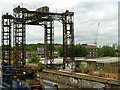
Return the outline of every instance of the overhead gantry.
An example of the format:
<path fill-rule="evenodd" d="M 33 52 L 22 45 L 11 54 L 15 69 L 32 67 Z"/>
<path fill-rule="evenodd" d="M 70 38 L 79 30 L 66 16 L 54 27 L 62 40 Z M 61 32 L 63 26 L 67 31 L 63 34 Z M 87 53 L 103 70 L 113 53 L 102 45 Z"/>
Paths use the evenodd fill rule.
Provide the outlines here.
<path fill-rule="evenodd" d="M 45 7 L 40 8 L 35 11 L 31 11 L 25 8 L 22 8 L 19 6 L 13 9 L 13 15 L 4 14 L 2 17 L 2 61 L 6 60 L 8 61 L 7 64 L 10 65 L 11 65 L 11 39 L 11 32 L 14 32 L 13 33 L 13 44 L 14 60 L 13 64 L 14 64 L 16 75 L 21 76 L 19 75 L 25 71 L 26 54 L 25 48 L 26 42 L 26 25 L 39 25 L 43 27 L 44 27 L 44 43 L 45 45 L 44 50 L 45 60 L 46 64 L 48 64 L 52 65 L 54 61 L 54 22 L 55 20 L 60 21 L 63 25 L 63 61 L 64 67 L 65 69 L 66 60 L 74 61 L 74 49 L 73 51 L 74 44 L 74 12 L 69 12 L 67 9 L 65 12 L 61 13 L 57 13 L 49 12 L 49 8 L 45 6 Z M 12 24 L 13 26 L 13 31 L 11 30 Z M 70 57 L 68 57 L 68 53 L 70 54 Z M 68 48 L 68 47 L 70 48 L 68 52 Z M 7 28 L 6 30 L 5 32 L 5 28 Z M 47 62 L 50 61 L 50 63 Z M 6 44 L 4 43 L 7 42 Z M 5 20 L 6 18 L 6 22 Z"/>

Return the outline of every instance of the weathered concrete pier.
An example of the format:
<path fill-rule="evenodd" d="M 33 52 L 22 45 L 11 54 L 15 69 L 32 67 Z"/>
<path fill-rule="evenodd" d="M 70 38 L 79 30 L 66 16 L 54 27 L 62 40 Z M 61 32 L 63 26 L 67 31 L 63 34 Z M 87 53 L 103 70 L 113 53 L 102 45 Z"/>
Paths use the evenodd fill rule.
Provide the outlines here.
<path fill-rule="evenodd" d="M 42 72 L 37 75 L 38 76 L 39 76 L 38 80 L 39 79 L 41 83 L 43 83 L 42 80 L 47 80 L 51 82 L 57 83 L 60 88 L 120 88 L 120 81 L 107 78 L 100 77 L 87 75 L 88 74 L 76 73 L 62 71 L 50 70 L 43 70 Z"/>

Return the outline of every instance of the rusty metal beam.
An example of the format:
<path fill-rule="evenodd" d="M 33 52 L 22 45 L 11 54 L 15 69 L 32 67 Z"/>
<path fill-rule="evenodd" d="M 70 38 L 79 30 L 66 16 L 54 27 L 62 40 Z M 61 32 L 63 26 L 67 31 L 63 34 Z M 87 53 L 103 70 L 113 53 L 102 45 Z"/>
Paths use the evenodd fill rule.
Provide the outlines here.
<path fill-rule="evenodd" d="M 74 22 L 73 24 L 74 20 L 74 17 L 69 15 L 68 16 L 64 16 L 66 17 L 62 20 L 63 24 L 63 61 L 64 67 L 62 68 L 65 68 L 66 61 L 69 60 L 72 62 L 74 59 Z"/>
<path fill-rule="evenodd" d="M 25 48 L 26 42 L 26 32 L 25 23 L 25 19 L 24 18 L 26 14 L 25 13 L 21 11 L 20 6 L 16 12 L 14 9 L 14 21 L 13 26 L 14 26 L 13 30 L 14 28 L 13 33 L 14 33 L 13 36 L 14 34 L 13 38 L 14 52 L 14 57 L 15 55 L 14 59 L 15 71 L 15 76 L 16 74 L 17 78 L 19 78 L 23 79 L 25 70 L 26 56 Z"/>
<path fill-rule="evenodd" d="M 2 34 L 1 32 L 2 38 L 1 37 L 2 41 L 1 39 L 2 43 L 1 42 L 2 46 L 1 44 L 2 48 L 2 61 L 4 64 L 4 60 L 7 60 L 7 64 L 10 65 L 11 65 L 11 30 L 12 20 L 12 16 L 7 14 L 6 14 L 2 16 Z"/>
<path fill-rule="evenodd" d="M 9 71 L 5 73 L 8 74 L 9 74 L 10 70 L 10 67 L 5 68 L 7 67 L 4 66 L 10 66 L 11 64 L 11 32 L 12 18 L 13 18 L 12 15 L 4 14 L 6 15 L 2 15 L 2 29 L 1 34 L 2 38 L 1 36 L 2 41 L 1 39 L 2 43 L 1 41 L 2 46 L 1 44 L 2 48 L 2 69 L 1 69 L 3 73 L 3 74 L 2 78 L 3 82 L 8 83 L 6 84 L 12 85 L 12 83 L 11 79 L 12 75 L 5 75 L 4 73 L 7 69 Z"/>
<path fill-rule="evenodd" d="M 44 24 L 45 32 L 44 40 L 45 46 L 44 48 L 45 52 L 46 64 L 48 64 L 48 60 L 50 60 L 50 65 L 52 65 L 54 61 L 54 25 L 53 21 L 55 20 L 62 21 L 63 27 L 63 63 L 65 68 L 66 61 L 69 60 L 71 61 L 74 60 L 74 48 L 73 50 L 74 44 L 74 21 L 73 19 L 74 13 L 67 10 L 63 13 L 54 13 L 48 12 L 46 13 L 44 12 L 30 11 L 25 8 L 22 8 L 19 6 L 13 9 L 13 16 L 11 15 L 3 15 L 2 18 L 2 52 L 3 52 L 2 56 L 2 61 L 5 61 L 3 60 L 8 59 L 8 64 L 10 64 L 11 60 L 11 24 L 9 20 L 12 19 L 13 21 L 13 39 L 14 57 L 14 63 L 16 72 L 16 76 L 18 74 L 23 74 L 24 70 L 25 71 L 24 67 L 25 69 L 26 54 L 25 50 L 26 40 L 26 30 L 25 26 L 28 25 L 38 25 L 43 26 Z M 4 25 L 5 23 L 9 23 L 9 25 Z M 70 50 L 69 52 L 68 49 L 69 51 L 68 47 L 72 48 Z M 5 49 L 6 45 L 8 48 L 9 49 Z M 6 19 L 7 19 L 7 22 L 3 21 Z M 4 30 L 7 29 L 7 31 Z M 19 75 L 18 76 L 19 78 Z"/>
<path fill-rule="evenodd" d="M 45 45 L 44 49 L 45 57 L 47 61 L 46 60 L 46 64 L 48 64 L 48 59 L 50 62 L 50 64 L 53 64 L 54 58 L 54 45 L 53 47 L 54 43 L 54 26 L 53 21 L 49 21 L 51 22 L 47 22 L 45 25 L 45 32 L 44 41 Z"/>

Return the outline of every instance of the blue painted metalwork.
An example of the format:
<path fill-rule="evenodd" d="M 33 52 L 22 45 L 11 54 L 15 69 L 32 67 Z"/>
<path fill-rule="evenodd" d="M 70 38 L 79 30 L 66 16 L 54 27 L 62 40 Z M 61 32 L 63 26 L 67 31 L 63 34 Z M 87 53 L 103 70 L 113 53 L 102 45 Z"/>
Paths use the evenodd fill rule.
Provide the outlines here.
<path fill-rule="evenodd" d="M 4 87 L 8 89 L 10 89 L 10 85 L 7 84 L 3 82 L 1 82 L 3 87 Z"/>
<path fill-rule="evenodd" d="M 5 87 L 10 87 L 11 90 L 12 88 L 12 83 L 13 75 L 13 71 L 14 65 L 12 66 L 3 66 L 2 64 L 2 77 L 5 76 L 10 76 L 11 77 L 10 84 L 10 85 L 7 84 L 3 82 L 2 86 L 3 85 L 7 86 Z M 3 73 L 3 68 L 7 68 L 6 69 Z"/>
<path fill-rule="evenodd" d="M 120 73 L 120 68 L 118 72 Z"/>

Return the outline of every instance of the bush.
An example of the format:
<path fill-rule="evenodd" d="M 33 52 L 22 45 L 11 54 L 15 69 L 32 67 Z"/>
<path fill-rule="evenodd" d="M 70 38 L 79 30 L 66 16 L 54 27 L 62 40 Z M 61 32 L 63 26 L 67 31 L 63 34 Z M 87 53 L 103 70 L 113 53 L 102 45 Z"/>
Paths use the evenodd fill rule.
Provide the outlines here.
<path fill-rule="evenodd" d="M 106 76 L 105 75 L 105 72 L 103 71 L 98 71 L 99 73 L 98 72 L 97 76 L 102 77 Z"/>
<path fill-rule="evenodd" d="M 41 72 L 43 70 L 44 66 L 43 64 L 39 62 L 37 67 L 34 68 L 34 70 Z"/>
<path fill-rule="evenodd" d="M 33 53 L 30 57 L 28 61 L 30 63 L 34 63 L 38 64 L 40 59 L 39 59 L 38 55 Z"/>
<path fill-rule="evenodd" d="M 79 68 L 77 69 L 79 70 L 83 73 L 86 72 L 87 66 L 86 68 L 85 64 L 80 64 Z"/>
<path fill-rule="evenodd" d="M 87 70 L 90 72 L 92 72 L 94 69 L 93 65 L 87 64 Z"/>

